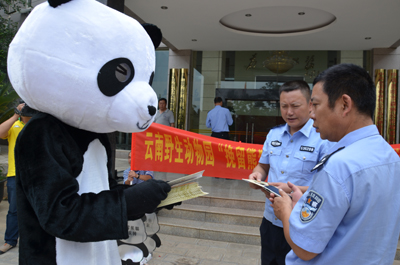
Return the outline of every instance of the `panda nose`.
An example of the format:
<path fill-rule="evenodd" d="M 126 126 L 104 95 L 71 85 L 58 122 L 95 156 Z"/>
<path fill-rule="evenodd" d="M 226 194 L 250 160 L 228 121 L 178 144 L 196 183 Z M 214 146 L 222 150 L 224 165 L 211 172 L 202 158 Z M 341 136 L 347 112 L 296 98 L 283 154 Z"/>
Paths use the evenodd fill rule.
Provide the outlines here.
<path fill-rule="evenodd" d="M 148 108 L 149 114 L 152 116 L 154 116 L 156 112 L 156 108 L 153 106 L 149 105 Z"/>

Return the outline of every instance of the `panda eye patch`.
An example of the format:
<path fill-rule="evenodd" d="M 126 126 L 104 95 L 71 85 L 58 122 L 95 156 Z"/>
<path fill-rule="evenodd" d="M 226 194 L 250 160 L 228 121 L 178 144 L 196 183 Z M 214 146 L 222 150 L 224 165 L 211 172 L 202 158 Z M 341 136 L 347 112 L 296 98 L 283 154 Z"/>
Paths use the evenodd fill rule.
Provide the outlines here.
<path fill-rule="evenodd" d="M 154 72 L 152 72 L 152 73 L 149 80 L 149 84 L 151 87 L 153 82 L 154 76 Z"/>
<path fill-rule="evenodd" d="M 100 90 L 104 95 L 109 96 L 113 96 L 120 92 L 123 88 L 131 82 L 133 78 L 135 73 L 133 64 L 129 59 L 125 58 L 118 58 L 110 61 L 103 65 L 98 74 L 97 80 L 98 86 Z"/>

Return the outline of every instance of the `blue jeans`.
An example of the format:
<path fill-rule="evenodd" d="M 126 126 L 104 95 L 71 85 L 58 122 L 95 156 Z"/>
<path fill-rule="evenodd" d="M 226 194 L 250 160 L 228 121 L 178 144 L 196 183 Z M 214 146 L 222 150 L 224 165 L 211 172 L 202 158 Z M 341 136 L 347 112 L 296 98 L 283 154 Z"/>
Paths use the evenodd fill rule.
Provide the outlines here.
<path fill-rule="evenodd" d="M 7 177 L 7 189 L 9 206 L 9 210 L 7 215 L 5 236 L 4 238 L 6 243 L 7 243 L 13 246 L 16 246 L 18 239 L 18 228 L 17 211 L 16 188 L 15 176 L 13 177 Z"/>

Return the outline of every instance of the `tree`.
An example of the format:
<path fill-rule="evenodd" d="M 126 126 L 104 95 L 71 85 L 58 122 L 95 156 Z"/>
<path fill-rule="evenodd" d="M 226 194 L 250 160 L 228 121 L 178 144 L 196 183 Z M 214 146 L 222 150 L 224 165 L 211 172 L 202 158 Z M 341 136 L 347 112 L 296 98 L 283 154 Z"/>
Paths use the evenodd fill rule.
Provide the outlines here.
<path fill-rule="evenodd" d="M 12 87 L 9 81 L 7 73 L 7 60 L 8 48 L 18 29 L 18 22 L 14 22 L 11 18 L 11 14 L 18 12 L 20 12 L 22 8 L 28 7 L 25 0 L 0 0 L 0 123 L 10 117 L 13 113 L 13 108 L 11 108 L 13 104 L 18 97 L 17 93 L 15 91 Z"/>

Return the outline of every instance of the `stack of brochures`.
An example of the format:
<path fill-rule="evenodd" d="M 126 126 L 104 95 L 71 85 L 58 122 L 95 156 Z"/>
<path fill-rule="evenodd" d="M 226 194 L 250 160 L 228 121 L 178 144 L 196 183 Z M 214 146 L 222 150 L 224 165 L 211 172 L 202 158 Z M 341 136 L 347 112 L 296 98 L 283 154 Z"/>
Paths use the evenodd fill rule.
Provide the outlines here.
<path fill-rule="evenodd" d="M 201 186 L 195 181 L 200 178 L 201 178 L 204 170 L 199 172 L 170 181 L 167 182 L 171 186 L 171 190 L 168 194 L 167 198 L 160 203 L 159 207 L 173 204 L 201 196 L 209 194 L 202 191 Z"/>

